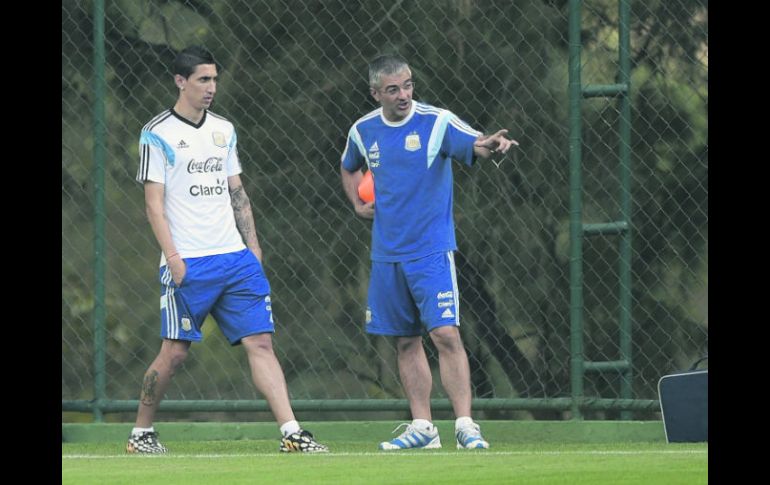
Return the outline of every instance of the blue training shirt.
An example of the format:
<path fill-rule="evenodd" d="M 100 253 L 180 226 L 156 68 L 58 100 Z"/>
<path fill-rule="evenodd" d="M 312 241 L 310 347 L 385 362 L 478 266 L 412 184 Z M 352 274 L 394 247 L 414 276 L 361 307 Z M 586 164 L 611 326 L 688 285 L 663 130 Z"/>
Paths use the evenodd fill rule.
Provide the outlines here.
<path fill-rule="evenodd" d="M 381 108 L 373 111 L 356 121 L 349 131 L 346 147 L 342 155 L 342 168 L 352 172 L 361 168 L 365 162 L 374 175 L 375 195 L 375 213 L 373 225 L 371 260 L 385 262 L 396 262 L 412 260 L 432 254 L 456 249 L 456 244 L 453 214 L 453 193 L 452 158 L 471 166 L 474 161 L 473 144 L 481 132 L 474 130 L 450 111 L 413 101 L 411 111 L 403 120 L 393 123 L 383 117 Z"/>

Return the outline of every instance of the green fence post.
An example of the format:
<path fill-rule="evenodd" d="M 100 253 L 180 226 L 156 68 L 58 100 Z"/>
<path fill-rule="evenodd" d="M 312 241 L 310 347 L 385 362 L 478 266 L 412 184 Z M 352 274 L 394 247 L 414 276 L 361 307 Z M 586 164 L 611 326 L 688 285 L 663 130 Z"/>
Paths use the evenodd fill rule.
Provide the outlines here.
<path fill-rule="evenodd" d="M 632 399 L 632 356 L 631 283 L 631 261 L 632 257 L 631 236 L 631 183 L 630 138 L 631 127 L 630 102 L 630 0 L 619 0 L 619 82 L 626 85 L 626 91 L 620 99 L 621 106 L 619 123 L 620 139 L 621 218 L 626 224 L 627 230 L 622 233 L 620 241 L 620 253 L 619 264 L 620 286 L 619 304 L 620 312 L 620 350 L 621 359 L 629 363 L 622 373 L 620 395 L 624 399 Z M 624 410 L 621 414 L 621 419 L 628 420 L 632 418 L 632 413 Z"/>
<path fill-rule="evenodd" d="M 93 317 L 94 339 L 94 398 L 96 404 L 93 409 L 94 421 L 99 422 L 103 421 L 103 415 L 100 405 L 105 396 L 105 255 L 105 210 L 104 197 L 105 123 L 105 109 L 104 104 L 105 86 L 104 11 L 104 0 L 95 0 L 94 5 L 94 25 L 93 29 L 94 51 L 94 104 L 93 108 L 94 124 L 94 144 L 93 177 L 94 199 L 94 304 Z"/>
<path fill-rule="evenodd" d="M 581 420 L 580 402 L 583 396 L 583 337 L 582 314 L 583 309 L 582 288 L 583 281 L 582 266 L 582 198 L 581 159 L 582 142 L 581 129 L 581 71 L 580 50 L 581 46 L 580 29 L 581 0 L 570 0 L 569 7 L 569 150 L 570 176 L 570 322 L 570 348 L 571 358 L 570 375 L 572 404 L 571 408 L 572 419 Z"/>

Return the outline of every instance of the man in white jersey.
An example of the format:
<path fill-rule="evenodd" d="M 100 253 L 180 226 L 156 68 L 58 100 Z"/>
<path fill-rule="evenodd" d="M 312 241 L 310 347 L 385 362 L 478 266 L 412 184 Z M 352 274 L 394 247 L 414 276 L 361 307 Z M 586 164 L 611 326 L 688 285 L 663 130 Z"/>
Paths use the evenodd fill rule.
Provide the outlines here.
<path fill-rule="evenodd" d="M 371 257 L 372 261 L 366 316 L 366 331 L 371 334 L 396 337 L 400 376 L 414 421 L 404 424 L 406 430 L 393 440 L 380 443 L 379 448 L 385 450 L 441 447 L 438 431 L 431 421 L 430 396 L 433 378 L 421 339 L 426 331 L 438 350 L 441 381 L 456 414 L 455 431 L 457 449 L 487 449 L 489 444 L 481 435 L 480 428 L 471 418 L 471 393 L 469 363 L 459 332 L 459 299 L 453 253 L 456 249 L 453 215 L 452 158 L 471 166 L 477 157 L 500 160 L 517 141 L 506 139 L 504 129 L 486 137 L 451 112 L 412 100 L 415 82 L 408 64 L 398 56 L 380 56 L 369 64 L 370 93 L 381 107 L 357 120 L 350 129 L 341 162 L 341 177 L 344 190 L 358 215 L 373 220 Z M 373 173 L 375 200 L 367 203 L 359 199 L 357 189 L 364 164 Z"/>
<path fill-rule="evenodd" d="M 314 440 L 312 434 L 300 427 L 292 411 L 284 375 L 272 347 L 273 323 L 269 284 L 262 267 L 262 253 L 257 236 L 250 203 L 239 176 L 242 171 L 237 150 L 237 139 L 234 126 L 224 118 L 209 111 L 217 87 L 217 65 L 209 52 L 197 45 L 181 51 L 174 60 L 172 71 L 179 95 L 174 107 L 157 115 L 142 130 L 140 140 L 140 164 L 136 180 L 144 185 L 146 212 L 154 234 L 161 248 L 160 271 L 161 349 L 144 376 L 136 422 L 126 446 L 127 453 L 164 453 L 168 450 L 159 441 L 153 426 L 154 417 L 175 370 L 186 360 L 191 343 L 202 340 L 201 327 L 210 312 L 231 345 L 242 344 L 246 352 L 254 384 L 267 400 L 282 433 L 280 452 L 327 452 L 328 448 Z"/>

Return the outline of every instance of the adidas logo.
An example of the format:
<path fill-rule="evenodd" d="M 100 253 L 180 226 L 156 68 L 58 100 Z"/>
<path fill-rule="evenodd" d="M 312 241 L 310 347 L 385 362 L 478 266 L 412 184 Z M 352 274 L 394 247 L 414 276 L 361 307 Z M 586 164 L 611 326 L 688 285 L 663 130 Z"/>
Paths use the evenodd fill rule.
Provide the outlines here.
<path fill-rule="evenodd" d="M 374 161 L 379 160 L 380 156 L 379 149 L 377 141 L 376 141 L 370 146 L 369 150 L 368 157 L 370 161 Z M 379 166 L 377 165 L 372 165 L 375 166 Z"/>
<path fill-rule="evenodd" d="M 177 148 L 181 149 L 182 148 L 188 148 L 189 146 L 184 140 L 180 140 L 180 141 L 177 146 Z"/>
<path fill-rule="evenodd" d="M 454 317 L 454 315 L 450 308 L 447 308 L 441 315 L 442 318 L 450 318 Z"/>

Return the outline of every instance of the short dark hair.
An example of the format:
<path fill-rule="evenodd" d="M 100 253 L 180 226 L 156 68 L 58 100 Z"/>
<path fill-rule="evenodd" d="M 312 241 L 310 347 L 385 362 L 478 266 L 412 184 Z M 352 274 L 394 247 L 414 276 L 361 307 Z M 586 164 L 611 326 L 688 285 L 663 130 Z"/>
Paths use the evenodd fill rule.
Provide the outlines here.
<path fill-rule="evenodd" d="M 197 65 L 204 64 L 214 64 L 219 70 L 219 66 L 214 59 L 212 54 L 202 46 L 190 46 L 179 52 L 175 58 L 172 65 L 172 74 L 178 74 L 187 79 L 194 71 Z"/>
<path fill-rule="evenodd" d="M 369 83 L 372 88 L 377 88 L 383 75 L 392 75 L 409 68 L 408 64 L 401 56 L 389 54 L 387 55 L 381 55 L 372 60 L 369 64 Z"/>

